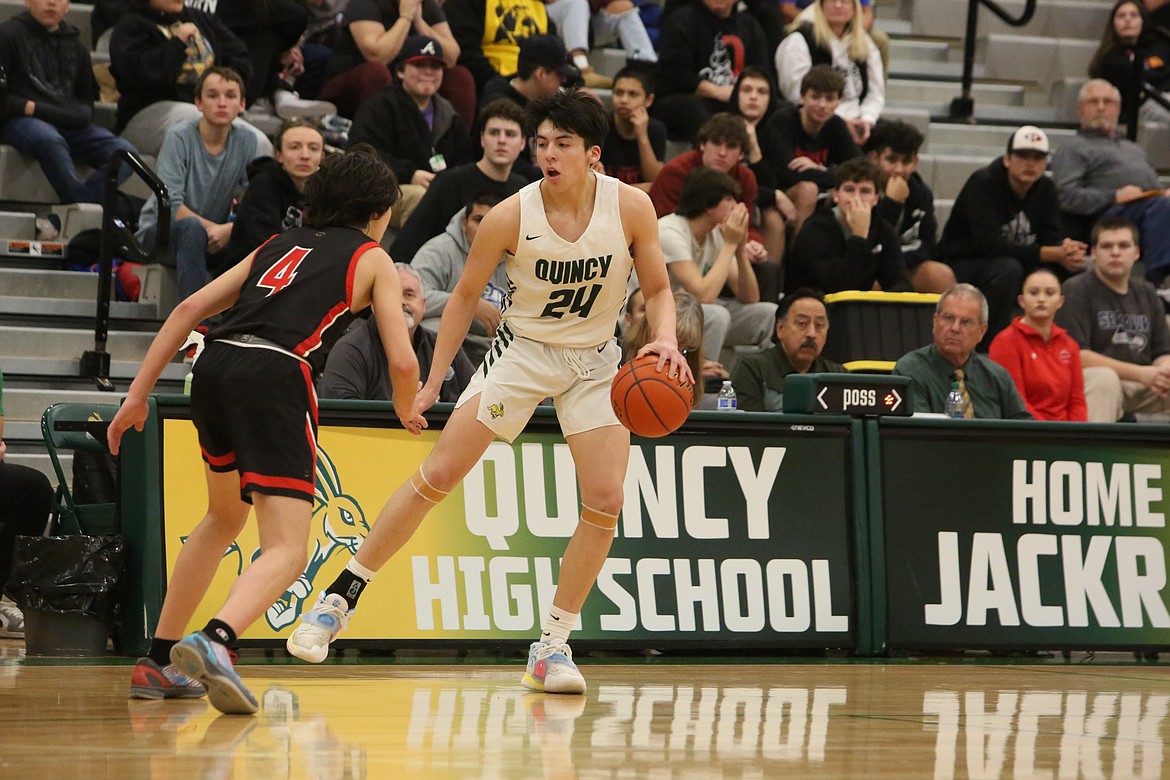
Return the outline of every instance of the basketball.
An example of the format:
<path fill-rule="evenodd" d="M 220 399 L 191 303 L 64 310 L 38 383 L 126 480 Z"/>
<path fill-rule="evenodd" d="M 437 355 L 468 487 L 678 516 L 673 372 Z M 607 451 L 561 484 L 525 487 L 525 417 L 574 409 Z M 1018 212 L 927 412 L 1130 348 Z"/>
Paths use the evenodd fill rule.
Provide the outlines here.
<path fill-rule="evenodd" d="M 680 427 L 688 417 L 693 401 L 693 388 L 669 377 L 666 371 L 659 373 L 656 369 L 658 355 L 648 354 L 621 366 L 613 381 L 611 391 L 611 401 L 613 409 L 620 422 L 635 435 L 651 438 L 665 436 Z"/>

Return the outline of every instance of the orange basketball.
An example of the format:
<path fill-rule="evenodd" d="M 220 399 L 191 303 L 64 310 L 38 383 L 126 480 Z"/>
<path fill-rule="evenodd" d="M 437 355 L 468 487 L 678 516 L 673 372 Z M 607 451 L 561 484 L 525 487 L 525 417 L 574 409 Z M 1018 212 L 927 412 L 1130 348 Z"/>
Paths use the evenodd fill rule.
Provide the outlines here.
<path fill-rule="evenodd" d="M 634 434 L 643 437 L 661 437 L 673 432 L 684 423 L 691 409 L 693 400 L 693 388 L 669 377 L 667 370 L 660 373 L 656 369 L 658 355 L 648 354 L 621 366 L 613 381 L 611 391 L 611 401 L 613 409 L 620 422 Z"/>

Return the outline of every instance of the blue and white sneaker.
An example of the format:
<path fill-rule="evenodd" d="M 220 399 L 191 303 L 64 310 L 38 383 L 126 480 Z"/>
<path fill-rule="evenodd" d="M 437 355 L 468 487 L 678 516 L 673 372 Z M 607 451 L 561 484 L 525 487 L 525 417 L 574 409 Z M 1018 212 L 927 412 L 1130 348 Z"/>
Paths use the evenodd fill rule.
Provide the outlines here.
<path fill-rule="evenodd" d="M 244 685 L 234 669 L 228 649 L 219 643 L 212 641 L 201 632 L 194 632 L 176 643 L 170 652 L 171 661 L 181 671 L 193 679 L 203 682 L 206 687 L 209 701 L 218 710 L 226 714 L 254 714 L 259 708 L 257 700 Z"/>
<path fill-rule="evenodd" d="M 344 597 L 339 594 L 320 593 L 316 604 L 312 608 L 301 615 L 301 624 L 297 626 L 286 642 L 287 651 L 296 657 L 311 663 L 321 663 L 328 655 L 329 646 L 344 629 L 353 613 Z"/>
<path fill-rule="evenodd" d="M 529 689 L 547 693 L 584 694 L 586 690 L 586 682 L 572 659 L 572 653 L 567 643 L 562 642 L 552 643 L 537 641 L 530 646 L 530 652 L 526 671 L 522 679 L 522 685 Z"/>

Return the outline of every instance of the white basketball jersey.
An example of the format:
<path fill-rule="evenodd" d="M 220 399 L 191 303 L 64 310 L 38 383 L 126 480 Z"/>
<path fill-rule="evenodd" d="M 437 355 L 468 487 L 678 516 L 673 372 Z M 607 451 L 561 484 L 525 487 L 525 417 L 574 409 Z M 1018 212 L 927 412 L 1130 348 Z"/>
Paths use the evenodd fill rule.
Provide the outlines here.
<path fill-rule="evenodd" d="M 616 322 L 625 301 L 625 287 L 634 265 L 621 221 L 618 179 L 595 173 L 596 185 L 595 203 L 589 224 L 577 242 L 566 241 L 553 231 L 547 220 L 539 180 L 520 189 L 520 228 L 515 256 L 505 258 L 510 289 L 502 307 L 502 318 L 513 334 L 543 343 L 574 348 L 587 348 L 602 344 L 614 338 Z"/>

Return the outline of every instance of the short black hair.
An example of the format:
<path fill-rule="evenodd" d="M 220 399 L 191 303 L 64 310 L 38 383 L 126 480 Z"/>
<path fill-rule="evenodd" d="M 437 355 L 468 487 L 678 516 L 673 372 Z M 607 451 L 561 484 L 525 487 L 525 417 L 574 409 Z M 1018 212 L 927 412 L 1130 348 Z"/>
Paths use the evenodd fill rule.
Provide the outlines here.
<path fill-rule="evenodd" d="M 372 214 L 381 214 L 400 198 L 398 182 L 393 172 L 369 144 L 359 143 L 340 153 L 326 157 L 316 173 L 307 180 L 305 191 L 306 210 L 303 217 L 305 224 L 317 228 L 340 226 L 353 227 L 366 225 Z"/>
<path fill-rule="evenodd" d="M 823 292 L 818 289 L 807 287 L 799 287 L 791 293 L 786 294 L 780 301 L 777 306 L 776 313 L 776 321 L 778 322 L 786 318 L 788 312 L 794 303 L 802 299 L 813 299 L 820 302 L 823 306 L 825 304 Z"/>
<path fill-rule="evenodd" d="M 675 213 L 689 219 L 699 216 L 708 209 L 717 205 L 728 196 L 739 198 L 741 189 L 737 181 L 727 173 L 703 166 L 699 166 L 688 173 L 681 189 Z"/>
<path fill-rule="evenodd" d="M 540 125 L 547 121 L 560 130 L 578 135 L 584 140 L 586 150 L 594 146 L 601 147 L 609 130 L 610 118 L 606 110 L 596 98 L 584 92 L 572 91 L 538 99 L 529 103 L 525 110 L 526 128 L 530 135 L 535 135 Z"/>
<path fill-rule="evenodd" d="M 514 122 L 524 131 L 525 118 L 523 108 L 512 99 L 500 97 L 487 103 L 480 110 L 476 119 L 478 130 L 482 132 L 489 120 L 495 118 L 499 118 Z"/>
<path fill-rule="evenodd" d="M 834 186 L 838 187 L 847 182 L 855 182 L 870 181 L 877 185 L 881 180 L 881 172 L 879 167 L 867 157 L 854 157 L 838 165 L 834 171 Z"/>
<path fill-rule="evenodd" d="M 745 153 L 749 148 L 750 142 L 746 127 L 746 123 L 743 117 L 729 112 L 721 112 L 713 115 L 703 123 L 696 136 L 695 149 L 708 142 L 717 144 L 723 143 L 729 146 L 736 145 Z"/>
<path fill-rule="evenodd" d="M 887 148 L 895 154 L 906 157 L 912 157 L 917 155 L 924 141 L 924 135 L 913 125 L 899 120 L 879 119 L 877 123 L 873 126 L 867 146 L 868 150 L 879 155 Z"/>
<path fill-rule="evenodd" d="M 492 209 L 504 199 L 498 192 L 487 190 L 479 193 L 470 198 L 465 205 L 465 213 L 469 213 L 477 206 L 485 206 Z"/>
<path fill-rule="evenodd" d="M 1091 246 L 1095 247 L 1098 243 L 1099 237 L 1102 232 L 1115 230 L 1129 230 L 1133 238 L 1135 244 L 1140 244 L 1140 233 L 1136 224 L 1131 221 L 1119 216 L 1108 216 L 1101 219 L 1096 223 L 1092 229 L 1091 236 Z"/>
<path fill-rule="evenodd" d="M 638 81 L 647 95 L 650 96 L 654 94 L 656 86 L 654 74 L 652 70 L 644 65 L 633 63 L 624 66 L 616 72 L 613 78 L 614 85 L 619 79 L 633 79 Z"/>
<path fill-rule="evenodd" d="M 213 75 L 219 76 L 223 80 L 235 83 L 239 86 L 241 99 L 246 99 L 246 87 L 244 77 L 236 70 L 226 66 L 213 66 L 205 70 L 199 77 L 195 86 L 195 96 L 201 99 L 204 85 L 207 80 Z"/>
<path fill-rule="evenodd" d="M 835 93 L 840 97 L 844 95 L 845 81 L 842 75 L 831 66 L 826 64 L 812 66 L 802 79 L 800 86 L 800 96 L 804 95 L 811 90 L 821 93 Z"/>

